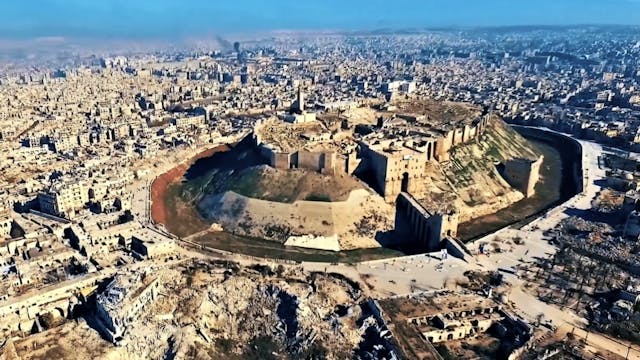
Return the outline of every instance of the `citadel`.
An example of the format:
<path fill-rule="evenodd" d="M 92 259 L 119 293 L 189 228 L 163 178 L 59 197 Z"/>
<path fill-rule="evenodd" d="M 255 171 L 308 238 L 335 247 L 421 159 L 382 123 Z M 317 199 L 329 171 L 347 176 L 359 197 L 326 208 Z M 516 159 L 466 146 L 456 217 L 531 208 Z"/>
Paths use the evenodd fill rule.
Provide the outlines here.
<path fill-rule="evenodd" d="M 374 106 L 377 116 L 375 124 L 353 124 L 346 118 L 335 115 L 328 117 L 307 111 L 304 106 L 304 92 L 298 88 L 297 98 L 288 113 L 257 121 L 251 136 L 254 144 L 269 166 L 280 170 L 299 169 L 331 175 L 353 175 L 368 183 L 387 203 L 397 203 L 396 217 L 406 216 L 419 247 L 429 252 L 441 248 L 443 239 L 456 237 L 459 220 L 457 210 L 445 204 L 430 203 L 423 205 L 425 194 L 431 169 L 427 163 L 449 163 L 451 149 L 478 141 L 485 131 L 491 115 L 475 110 L 453 121 L 442 122 L 442 118 L 431 118 L 420 109 L 403 103 L 397 104 L 384 103 Z M 537 158 L 515 158 L 505 161 L 502 174 L 507 182 L 527 197 L 533 197 L 543 157 Z M 451 106 L 464 107 L 463 103 Z M 408 100 L 419 104 L 420 100 Z"/>

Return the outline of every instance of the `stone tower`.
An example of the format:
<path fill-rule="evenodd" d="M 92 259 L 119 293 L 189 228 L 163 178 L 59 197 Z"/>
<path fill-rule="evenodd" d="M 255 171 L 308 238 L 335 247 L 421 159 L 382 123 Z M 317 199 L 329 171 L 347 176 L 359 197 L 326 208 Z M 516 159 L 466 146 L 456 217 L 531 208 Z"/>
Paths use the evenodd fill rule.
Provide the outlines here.
<path fill-rule="evenodd" d="M 305 107 L 304 102 L 305 101 L 304 96 L 305 95 L 303 91 L 302 92 L 302 87 L 298 87 L 297 91 L 296 104 L 296 109 L 299 113 L 303 113 L 305 111 Z"/>
<path fill-rule="evenodd" d="M 535 194 L 535 186 L 539 179 L 539 173 L 540 167 L 543 161 L 543 156 L 540 156 L 537 160 L 533 160 L 520 158 L 510 160 L 506 162 L 504 172 L 505 178 L 512 186 L 516 188 L 524 194 L 527 199 Z"/>

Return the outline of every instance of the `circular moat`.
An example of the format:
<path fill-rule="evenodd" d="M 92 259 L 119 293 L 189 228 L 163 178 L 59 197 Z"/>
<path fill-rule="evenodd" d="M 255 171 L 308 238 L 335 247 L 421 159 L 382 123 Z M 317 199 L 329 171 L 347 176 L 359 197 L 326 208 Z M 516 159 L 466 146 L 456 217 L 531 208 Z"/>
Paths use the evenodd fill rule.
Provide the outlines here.
<path fill-rule="evenodd" d="M 210 169 L 223 165 L 237 170 L 261 164 L 259 158 L 250 156 L 236 157 L 233 151 L 234 145 L 216 147 L 202 152 L 190 160 L 157 177 L 152 186 L 152 217 L 154 222 L 161 224 L 171 233 L 179 237 L 207 247 L 251 256 L 291 260 L 296 261 L 341 262 L 349 263 L 408 255 L 401 251 L 386 247 L 343 251 L 338 252 L 285 246 L 280 242 L 237 235 L 224 231 L 209 231 L 211 224 L 200 213 L 190 198 L 190 191 L 205 184 L 210 179 L 209 175 Z M 574 140 L 561 135 L 538 129 L 514 127 L 544 156 L 544 163 L 540 170 L 540 180 L 536 186 L 535 194 L 493 214 L 483 216 L 461 224 L 458 230 L 458 238 L 465 242 L 484 236 L 506 226 L 522 226 L 554 207 L 569 199 L 581 191 L 581 148 Z"/>

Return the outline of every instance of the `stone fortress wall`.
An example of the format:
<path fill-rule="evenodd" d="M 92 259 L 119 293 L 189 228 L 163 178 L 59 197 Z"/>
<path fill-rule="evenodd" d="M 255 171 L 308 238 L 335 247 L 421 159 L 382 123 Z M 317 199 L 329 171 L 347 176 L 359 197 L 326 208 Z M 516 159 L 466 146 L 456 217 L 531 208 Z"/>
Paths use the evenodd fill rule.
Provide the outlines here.
<path fill-rule="evenodd" d="M 473 140 L 481 136 L 487 127 L 488 115 L 485 115 L 474 124 L 468 125 L 445 132 L 443 136 L 437 139 L 433 152 L 434 152 L 433 156 L 438 162 L 449 161 L 449 150 L 456 145 L 463 144 Z"/>
<path fill-rule="evenodd" d="M 328 174 L 349 173 L 349 160 L 351 157 L 342 155 L 334 151 L 317 151 L 315 152 L 303 150 L 289 151 L 279 151 L 269 144 L 263 142 L 259 134 L 255 130 L 252 135 L 255 146 L 259 149 L 261 155 L 266 159 L 269 166 L 278 169 L 294 169 L 298 168 Z"/>
<path fill-rule="evenodd" d="M 251 134 L 255 145 L 271 167 L 278 169 L 292 169 L 297 168 L 329 174 L 353 174 L 362 159 L 366 159 L 368 167 L 374 170 L 377 182 L 382 194 L 388 202 L 393 202 L 399 193 L 400 184 L 403 175 L 406 171 L 411 179 L 422 179 L 426 177 L 424 165 L 429 161 L 445 162 L 449 160 L 449 150 L 453 147 L 476 139 L 484 132 L 487 122 L 487 115 L 472 124 L 442 132 L 442 136 L 436 137 L 431 137 L 431 141 L 418 144 L 413 142 L 404 142 L 402 146 L 415 152 L 416 156 L 406 156 L 406 154 L 380 151 L 375 149 L 366 142 L 360 142 L 360 155 L 354 152 L 347 154 L 342 154 L 335 151 L 308 151 L 304 150 L 282 151 L 263 141 L 259 133 L 260 122 Z M 388 148 L 394 146 L 394 140 L 388 139 L 378 144 L 377 149 L 386 144 Z M 411 185 L 413 193 L 420 190 L 420 186 L 417 181 Z M 416 118 L 409 115 L 403 115 L 399 117 L 409 120 Z"/>
<path fill-rule="evenodd" d="M 432 250 L 438 249 L 443 238 L 457 236 L 458 220 L 458 215 L 454 212 L 446 214 L 432 214 L 426 209 L 408 193 L 402 193 L 397 197 L 396 222 L 396 229 L 400 226 L 400 222 L 405 219 L 410 227 L 409 231 L 413 234 L 415 246 L 420 249 Z"/>
<path fill-rule="evenodd" d="M 479 137 L 485 131 L 490 114 L 486 114 L 472 122 L 472 123 L 446 130 L 438 130 L 441 134 L 441 136 L 434 137 L 432 141 L 426 142 L 420 151 L 424 152 L 428 160 L 436 159 L 438 162 L 449 161 L 449 150 L 456 145 L 463 144 L 473 140 Z M 412 115 L 401 114 L 397 117 L 412 122 L 424 120 L 420 117 Z"/>
<path fill-rule="evenodd" d="M 583 176 L 582 162 L 578 160 L 582 158 L 582 148 L 579 142 L 572 138 L 556 132 L 546 129 L 518 125 L 512 124 L 511 126 L 519 133 L 523 136 L 534 139 L 552 146 L 560 151 L 563 171 L 566 175 L 567 181 L 563 186 L 562 192 L 570 194 L 582 192 L 585 187 Z"/>
<path fill-rule="evenodd" d="M 467 124 L 461 127 L 443 131 L 441 136 L 429 136 L 421 137 L 419 141 L 411 139 L 407 140 L 399 139 L 382 139 L 374 142 L 368 141 L 360 141 L 361 154 L 367 165 L 373 172 L 378 189 L 387 202 L 393 202 L 402 191 L 415 194 L 423 191 L 424 183 L 428 176 L 426 166 L 427 162 L 431 161 L 444 162 L 449 160 L 449 151 L 455 146 L 473 141 L 481 136 L 486 128 L 488 116 L 484 116 L 471 124 Z M 400 116 L 409 121 L 416 120 L 409 116 Z"/>

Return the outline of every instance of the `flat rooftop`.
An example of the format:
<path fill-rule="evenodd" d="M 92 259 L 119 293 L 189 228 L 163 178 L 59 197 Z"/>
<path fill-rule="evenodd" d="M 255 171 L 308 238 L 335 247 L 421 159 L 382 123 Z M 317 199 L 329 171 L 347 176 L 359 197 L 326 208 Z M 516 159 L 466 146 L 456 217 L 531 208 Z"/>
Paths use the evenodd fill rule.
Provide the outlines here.
<path fill-rule="evenodd" d="M 142 242 L 151 244 L 156 243 L 160 243 L 168 240 L 166 237 L 154 231 L 147 228 L 142 228 L 137 230 L 133 231 L 131 235 Z"/>
<path fill-rule="evenodd" d="M 463 294 L 446 291 L 440 291 L 402 297 L 385 299 L 378 301 L 385 312 L 394 322 L 401 321 L 409 321 L 414 318 L 429 317 L 440 314 L 457 313 L 500 306 L 494 300 L 482 297 L 474 293 Z"/>

